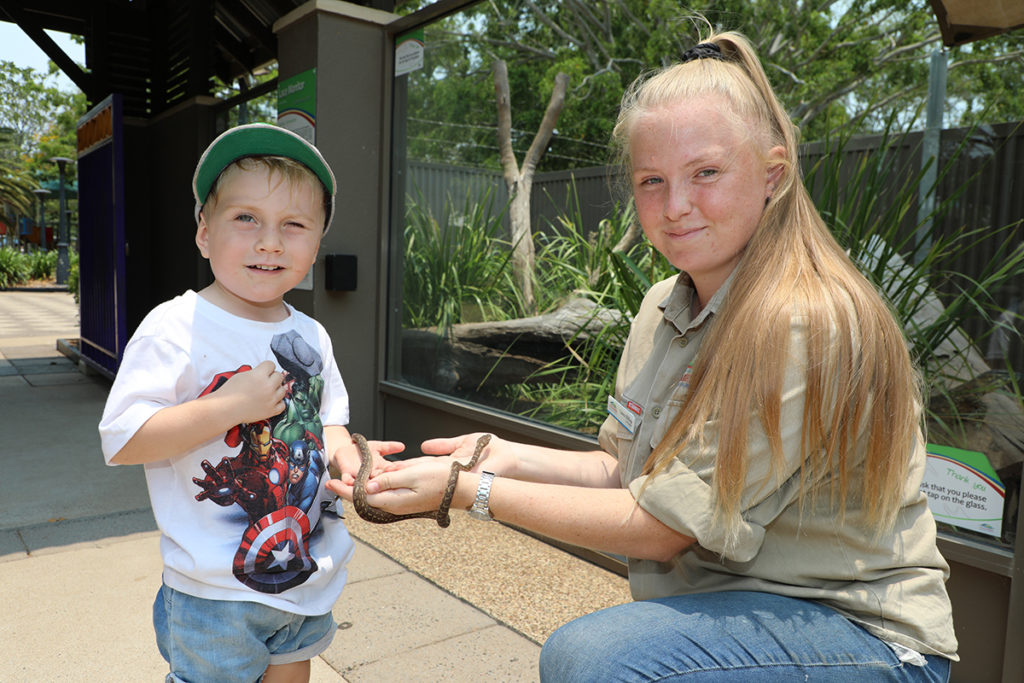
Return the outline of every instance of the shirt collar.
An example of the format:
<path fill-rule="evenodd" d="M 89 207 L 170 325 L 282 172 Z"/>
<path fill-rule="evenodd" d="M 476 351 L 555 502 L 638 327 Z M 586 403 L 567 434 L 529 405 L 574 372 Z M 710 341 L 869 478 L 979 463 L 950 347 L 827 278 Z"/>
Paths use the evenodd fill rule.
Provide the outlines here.
<path fill-rule="evenodd" d="M 689 328 L 699 327 L 712 315 L 718 312 L 723 305 L 736 272 L 735 268 L 727 279 L 718 289 L 704 308 L 696 317 L 691 319 L 692 305 L 696 293 L 690 276 L 684 272 L 680 272 L 671 291 L 666 298 L 659 303 L 665 319 L 673 324 L 683 333 Z"/>

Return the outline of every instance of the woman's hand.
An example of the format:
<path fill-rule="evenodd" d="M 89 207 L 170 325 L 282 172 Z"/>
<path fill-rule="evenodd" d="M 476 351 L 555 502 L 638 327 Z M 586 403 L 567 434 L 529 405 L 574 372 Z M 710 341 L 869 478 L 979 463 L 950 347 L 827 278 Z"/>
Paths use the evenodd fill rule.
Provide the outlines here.
<path fill-rule="evenodd" d="M 436 459 L 441 456 L 451 464 L 453 459 L 467 465 L 476 450 L 478 440 L 485 433 L 472 433 L 449 438 L 438 438 L 425 441 L 421 444 L 421 451 L 427 456 L 432 456 Z M 514 476 L 516 460 L 513 443 L 499 438 L 492 434 L 488 445 L 484 447 L 476 464 L 471 471 L 478 472 L 485 470 L 503 476 Z M 419 458 L 403 462 L 414 463 L 423 458 Z"/>
<path fill-rule="evenodd" d="M 381 472 L 375 472 L 365 486 L 366 502 L 371 506 L 398 515 L 426 512 L 438 509 L 450 481 L 453 463 L 458 462 L 467 466 L 477 451 L 479 440 L 485 433 L 474 433 L 455 437 L 426 440 L 421 446 L 424 456 L 388 463 Z M 480 450 L 480 455 L 472 470 L 460 472 L 456 481 L 457 487 L 451 500 L 451 509 L 469 508 L 479 480 L 479 472 L 484 469 L 506 476 L 514 468 L 516 457 L 513 452 L 515 446 L 522 446 L 490 436 L 489 442 Z"/>
<path fill-rule="evenodd" d="M 421 457 L 412 460 L 390 463 L 384 471 L 371 477 L 365 488 L 367 495 L 366 501 L 370 506 L 398 515 L 432 511 L 439 508 L 451 474 L 451 457 Z M 453 499 L 451 507 L 456 510 L 460 505 Z M 469 473 L 463 473 L 459 476 L 472 477 L 476 476 Z"/>
<path fill-rule="evenodd" d="M 449 481 L 453 462 L 457 461 L 467 465 L 476 451 L 478 440 L 485 434 L 477 433 L 448 438 L 431 439 L 423 443 L 422 450 L 426 455 L 420 457 L 391 462 L 386 461 L 382 468 L 373 471 L 365 487 L 367 495 L 366 502 L 371 506 L 398 515 L 425 512 L 437 509 L 440 505 Z M 497 459 L 494 450 L 497 439 L 492 436 L 489 443 L 482 451 L 473 472 L 478 472 L 486 459 L 488 468 L 501 463 L 501 451 L 508 453 L 507 442 L 500 442 Z M 346 480 L 338 484 L 331 482 L 327 485 L 331 490 L 351 501 L 351 487 Z M 460 477 L 477 479 L 472 473 L 462 472 Z M 453 499 L 452 507 L 457 509 L 458 505 Z"/>
<path fill-rule="evenodd" d="M 588 487 L 621 487 L 617 460 L 603 451 L 573 451 L 544 447 L 502 439 L 492 435 L 488 445 L 484 448 L 478 461 L 471 471 L 475 473 L 487 471 L 502 477 L 527 481 Z M 484 433 L 473 433 L 449 438 L 437 438 L 424 441 L 421 445 L 422 452 L 428 456 L 442 457 L 450 464 L 454 458 L 466 465 L 472 456 L 478 440 Z M 391 464 L 387 469 L 395 470 L 414 465 L 423 458 L 415 458 Z"/>

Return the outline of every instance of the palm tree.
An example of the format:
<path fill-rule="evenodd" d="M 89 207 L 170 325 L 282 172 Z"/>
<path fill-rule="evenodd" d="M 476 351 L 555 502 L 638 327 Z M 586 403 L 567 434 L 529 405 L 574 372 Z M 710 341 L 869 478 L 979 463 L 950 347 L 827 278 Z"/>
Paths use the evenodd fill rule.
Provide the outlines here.
<path fill-rule="evenodd" d="M 13 132 L 10 128 L 0 128 L 0 206 L 7 204 L 19 212 L 26 215 L 33 215 L 33 207 L 32 182 L 24 172 L 16 155 L 16 148 L 13 143 L 14 139 Z"/>

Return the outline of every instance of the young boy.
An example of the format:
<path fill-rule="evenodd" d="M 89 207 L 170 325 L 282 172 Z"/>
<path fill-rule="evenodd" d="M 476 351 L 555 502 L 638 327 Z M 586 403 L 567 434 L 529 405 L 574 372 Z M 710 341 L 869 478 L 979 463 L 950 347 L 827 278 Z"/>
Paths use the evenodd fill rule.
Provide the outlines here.
<path fill-rule="evenodd" d="M 331 458 L 346 473 L 358 470 L 358 458 L 345 426 L 349 418 L 348 395 L 334 360 L 330 339 L 321 325 L 284 302 L 282 296 L 301 281 L 311 266 L 334 211 L 335 179 L 323 156 L 302 138 L 276 126 L 253 124 L 230 129 L 211 143 L 200 160 L 193 179 L 197 221 L 196 244 L 213 269 L 214 283 L 197 293 L 190 290 L 150 311 L 129 342 L 99 426 L 107 464 L 144 464 L 153 510 L 162 534 L 163 584 L 153 608 L 159 650 L 171 666 L 167 681 L 308 681 L 310 659 L 328 648 L 336 628 L 330 612 L 342 589 L 353 544 L 324 486 Z"/>

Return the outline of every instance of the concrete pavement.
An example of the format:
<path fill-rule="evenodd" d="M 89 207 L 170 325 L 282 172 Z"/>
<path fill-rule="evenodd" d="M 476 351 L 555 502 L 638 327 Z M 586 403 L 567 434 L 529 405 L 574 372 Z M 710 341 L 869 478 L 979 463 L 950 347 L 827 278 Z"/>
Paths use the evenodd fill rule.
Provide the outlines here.
<path fill-rule="evenodd" d="M 155 647 L 150 620 L 151 602 L 160 583 L 159 541 L 140 467 L 107 467 L 103 462 L 96 428 L 110 383 L 81 372 L 71 358 L 57 351 L 57 340 L 78 338 L 77 306 L 67 292 L 0 291 L 0 494 L 0 599 L 5 617 L 0 622 L 0 681 L 159 681 L 167 670 Z M 623 578 L 502 525 L 478 523 L 459 513 L 447 530 L 420 519 L 381 527 L 347 514 L 346 522 L 357 543 L 348 585 L 333 612 L 340 629 L 331 647 L 313 662 L 313 682 L 464 681 L 535 681 L 540 644 L 555 627 L 576 616 L 630 599 Z"/>

